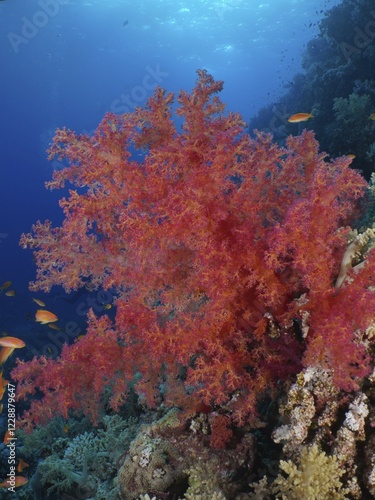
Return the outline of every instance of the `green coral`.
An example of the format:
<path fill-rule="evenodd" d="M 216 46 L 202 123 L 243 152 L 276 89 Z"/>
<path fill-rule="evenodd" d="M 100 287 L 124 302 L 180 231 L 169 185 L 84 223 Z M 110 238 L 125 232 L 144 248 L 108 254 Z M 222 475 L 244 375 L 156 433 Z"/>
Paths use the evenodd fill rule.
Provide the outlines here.
<path fill-rule="evenodd" d="M 356 93 L 352 93 L 346 98 L 339 97 L 334 99 L 333 104 L 333 108 L 335 119 L 330 130 L 328 129 L 330 136 L 331 146 L 337 154 L 347 154 L 351 153 L 362 158 L 366 158 L 367 152 L 371 144 L 374 130 L 373 123 L 369 118 L 372 110 L 370 96 L 366 94 L 360 95 Z"/>
<path fill-rule="evenodd" d="M 45 426 L 38 426 L 32 433 L 28 434 L 21 429 L 16 433 L 18 438 L 22 444 L 21 451 L 27 462 L 32 462 L 37 452 L 38 458 L 42 458 L 65 449 L 69 441 L 67 433 L 64 432 L 65 421 L 61 418 L 57 418 L 52 420 Z"/>
<path fill-rule="evenodd" d="M 315 445 L 309 447 L 303 447 L 297 465 L 291 461 L 280 461 L 280 469 L 288 476 L 279 475 L 275 480 L 273 484 L 273 491 L 277 498 L 292 500 L 299 500 L 306 497 L 310 500 L 339 500 L 346 499 L 347 490 L 343 488 L 340 478 L 346 472 L 340 466 L 336 457 L 328 456 Z"/>
<path fill-rule="evenodd" d="M 334 99 L 333 108 L 335 115 L 337 121 L 342 124 L 352 126 L 357 126 L 358 122 L 361 124 L 366 124 L 369 118 L 371 107 L 371 100 L 369 95 L 361 95 L 353 93 L 347 98 L 338 97 Z"/>
<path fill-rule="evenodd" d="M 72 463 L 65 459 L 55 455 L 51 455 L 41 462 L 38 468 L 38 472 L 41 477 L 41 483 L 47 488 L 47 492 L 50 493 L 56 491 L 61 493 L 70 491 L 74 487 L 79 487 L 84 489 L 85 493 L 95 493 L 96 485 L 94 478 L 88 475 L 87 464 L 83 467 L 81 471 L 77 471 Z"/>
<path fill-rule="evenodd" d="M 186 492 L 184 498 L 186 500 L 205 500 L 209 498 L 211 500 L 224 500 L 227 498 L 224 494 L 220 486 L 220 481 L 218 477 L 212 474 L 212 471 L 210 466 L 206 464 L 196 464 L 186 471 L 189 477 L 189 487 Z"/>
<path fill-rule="evenodd" d="M 120 457 L 129 446 L 137 431 L 138 425 L 134 419 L 123 420 L 119 415 L 103 417 L 102 428 L 77 435 L 72 440 L 64 439 L 60 447 L 38 465 L 38 473 L 42 484 L 48 493 L 56 491 L 60 493 L 68 493 L 75 489 L 79 488 L 82 494 L 91 496 L 97 500 L 108 499 L 116 500 L 121 498 L 116 480 L 117 464 Z"/>

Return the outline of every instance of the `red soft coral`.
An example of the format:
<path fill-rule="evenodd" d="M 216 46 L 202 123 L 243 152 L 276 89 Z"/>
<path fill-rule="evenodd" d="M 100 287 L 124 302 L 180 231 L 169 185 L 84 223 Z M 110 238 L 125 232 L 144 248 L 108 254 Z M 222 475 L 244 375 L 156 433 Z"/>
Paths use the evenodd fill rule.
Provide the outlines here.
<path fill-rule="evenodd" d="M 82 410 L 96 420 L 106 385 L 110 386 L 115 410 L 124 399 L 127 385 L 138 373 L 137 392 L 151 405 L 156 405 L 159 397 L 193 411 L 199 398 L 207 405 L 224 405 L 238 425 L 256 413 L 257 396 L 300 369 L 305 348 L 305 363 L 325 363 L 339 373 L 335 380 L 349 390 L 368 370 L 369 358 L 355 338 L 356 329 L 365 329 L 375 305 L 374 295 L 369 289 L 374 258 L 370 253 L 367 265 L 338 295 L 333 287 L 346 244 L 348 226 L 356 212 L 356 201 L 365 191 L 366 181 L 349 167 L 350 159 L 325 160 L 311 131 L 289 138 L 285 149 L 274 144 L 270 135 L 258 133 L 254 140 L 246 134 L 239 114 L 223 114 L 223 105 L 216 94 L 223 86 L 202 70 L 192 94 L 180 93 L 177 113 L 183 120 L 182 130 L 177 130 L 172 120 L 171 108 L 173 96 L 158 88 L 146 107 L 121 116 L 108 114 L 92 137 L 79 136 L 68 130 L 57 131 L 49 156 L 68 159 L 71 166 L 55 173 L 49 187 L 62 187 L 67 181 L 78 187 L 60 202 L 66 216 L 61 228 L 53 228 L 49 222 L 35 224 L 32 234 L 22 235 L 21 245 L 34 249 L 38 273 L 33 289 L 49 290 L 56 283 L 70 291 L 89 282 L 91 287 L 115 288 L 118 294 L 115 325 L 91 315 L 87 337 L 71 347 L 64 347 L 60 360 L 33 360 L 31 364 L 19 364 L 12 376 L 21 383 L 20 398 L 37 386 L 55 413 L 67 414 L 67 409 Z M 33 402 L 29 421 L 42 421 L 45 402 Z M 311 324 L 307 339 L 303 340 L 293 325 L 307 321 Z M 351 304 L 361 304 L 361 321 Z M 143 149 L 141 162 L 134 153 L 134 147 Z M 177 388 L 175 402 L 171 388 Z"/>
<path fill-rule="evenodd" d="M 125 399 L 127 388 L 122 374 L 127 372 L 126 363 L 127 359 L 124 355 L 125 348 L 119 342 L 118 333 L 113 329 L 110 321 L 107 317 L 95 318 L 91 310 L 88 315 L 88 326 L 86 334 L 70 346 L 64 345 L 60 358 L 54 361 L 43 356 L 26 363 L 19 361 L 17 366 L 12 370 L 12 376 L 20 382 L 17 387 L 18 398 L 23 399 L 35 395 L 36 389 L 42 393 L 43 399 L 32 397 L 30 410 L 25 413 L 22 420 L 25 428 L 29 430 L 34 422 L 46 424 L 55 416 L 60 415 L 68 419 L 68 411 L 72 410 L 85 413 L 93 422 L 97 422 L 104 404 L 104 393 L 107 387 L 113 389 L 116 395 L 112 401 L 112 406 L 117 407 Z"/>

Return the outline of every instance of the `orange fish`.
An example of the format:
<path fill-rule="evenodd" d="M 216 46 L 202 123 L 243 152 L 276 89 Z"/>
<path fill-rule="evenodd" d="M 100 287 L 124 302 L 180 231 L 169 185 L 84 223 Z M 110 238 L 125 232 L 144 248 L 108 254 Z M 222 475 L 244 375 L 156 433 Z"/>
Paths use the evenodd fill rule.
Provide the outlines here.
<path fill-rule="evenodd" d="M 375 113 L 372 113 L 369 118 L 370 119 L 374 121 L 375 121 Z"/>
<path fill-rule="evenodd" d="M 14 431 L 7 430 L 4 437 L 3 442 L 4 444 L 8 444 L 8 442 L 13 440 L 15 435 Z M 12 432 L 13 434 L 10 433 Z"/>
<path fill-rule="evenodd" d="M 0 365 L 4 364 L 14 351 L 14 348 L 8 347 L 3 347 L 0 351 Z"/>
<path fill-rule="evenodd" d="M 53 313 L 49 311 L 42 309 L 38 309 L 35 315 L 35 318 L 36 322 L 40 322 L 42 324 L 46 324 L 58 321 L 58 317 Z"/>
<path fill-rule="evenodd" d="M 7 347 L 3 347 L 0 351 L 0 365 L 4 364 L 14 351 L 14 348 Z"/>
<path fill-rule="evenodd" d="M 29 466 L 29 464 L 25 462 L 22 458 L 20 458 L 17 466 L 17 472 L 22 472 L 24 468 L 30 467 Z"/>
<path fill-rule="evenodd" d="M 25 485 L 28 481 L 29 480 L 25 477 L 21 476 L 15 476 L 15 479 L 14 484 L 12 484 L 13 482 L 9 479 L 7 479 L 0 483 L 0 488 L 8 488 L 12 486 L 17 487 L 15 488 Z"/>
<path fill-rule="evenodd" d="M 307 121 L 311 118 L 313 118 L 313 115 L 310 113 L 298 113 L 289 117 L 288 122 L 293 123 L 297 123 Z"/>
<path fill-rule="evenodd" d="M 3 379 L 2 372 L 1 370 L 0 375 L 0 400 L 2 399 L 5 392 L 8 381 Z"/>
<path fill-rule="evenodd" d="M 5 295 L 9 297 L 14 297 L 16 294 L 15 290 L 9 290 L 5 292 Z"/>
<path fill-rule="evenodd" d="M 3 397 L 6 389 L 6 385 L 4 385 L 0 387 L 0 399 L 1 401 Z"/>
<path fill-rule="evenodd" d="M 2 348 L 0 352 L 0 364 L 3 364 L 10 356 L 13 352 L 15 348 L 23 348 L 26 344 L 21 340 L 15 337 L 7 336 L 5 337 L 0 338 L 0 346 L 2 346 Z"/>
<path fill-rule="evenodd" d="M 11 286 L 12 284 L 12 282 L 11 281 L 7 281 L 3 283 L 0 288 L 0 292 L 4 291 L 5 290 Z"/>
<path fill-rule="evenodd" d="M 346 154 L 347 158 L 348 158 L 352 160 L 356 158 L 356 155 L 352 154 L 348 154 L 347 156 Z"/>
<path fill-rule="evenodd" d="M 41 307 L 45 307 L 46 304 L 42 301 L 41 300 L 36 298 L 32 298 L 32 299 L 35 303 Z"/>
<path fill-rule="evenodd" d="M 48 326 L 50 328 L 54 330 L 59 331 L 61 330 L 59 326 L 57 324 L 53 323 L 49 323 Z"/>
<path fill-rule="evenodd" d="M 15 337 L 10 336 L 6 336 L 4 337 L 0 337 L 0 346 L 5 347 L 18 348 L 22 348 L 26 345 L 24 341 Z"/>

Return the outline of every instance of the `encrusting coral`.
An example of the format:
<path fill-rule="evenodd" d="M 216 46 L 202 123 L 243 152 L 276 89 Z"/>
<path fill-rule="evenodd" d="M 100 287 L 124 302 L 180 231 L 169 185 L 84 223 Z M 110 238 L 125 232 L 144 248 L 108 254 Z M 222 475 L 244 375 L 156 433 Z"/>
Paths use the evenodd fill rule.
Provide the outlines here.
<path fill-rule="evenodd" d="M 216 449 L 210 446 L 210 434 L 191 428 L 186 421 L 183 425 L 178 418 L 181 412 L 173 408 L 161 418 L 155 421 L 141 426 L 138 434 L 124 455 L 124 460 L 118 474 L 118 483 L 124 500 L 131 500 L 147 492 L 162 497 L 167 492 L 175 496 L 179 493 L 181 497 L 187 499 L 212 498 L 216 495 L 222 495 L 216 498 L 231 498 L 241 488 L 241 482 L 233 484 L 232 479 L 239 471 L 250 473 L 254 460 L 255 440 L 250 433 L 236 440 L 236 445 L 228 449 Z"/>
<path fill-rule="evenodd" d="M 118 479 L 120 489 L 124 500 L 132 500 L 140 494 L 149 491 L 157 492 L 161 493 L 168 489 L 171 485 L 183 475 L 182 471 L 183 463 L 179 458 L 178 450 L 166 440 L 160 437 L 153 437 L 149 436 L 144 432 L 140 432 L 137 438 L 132 443 L 127 453 L 127 457 L 119 472 Z"/>

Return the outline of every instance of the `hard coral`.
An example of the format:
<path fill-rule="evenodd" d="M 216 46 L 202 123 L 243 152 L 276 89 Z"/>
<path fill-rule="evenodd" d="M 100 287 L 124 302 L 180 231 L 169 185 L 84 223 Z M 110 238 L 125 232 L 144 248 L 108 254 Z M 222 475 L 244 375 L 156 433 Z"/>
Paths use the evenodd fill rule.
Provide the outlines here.
<path fill-rule="evenodd" d="M 346 471 L 340 468 L 335 457 L 329 457 L 316 446 L 303 448 L 297 465 L 290 461 L 280 461 L 280 467 L 287 477 L 279 475 L 273 483 L 273 489 L 276 494 L 276 498 L 286 498 L 290 500 L 298 500 L 305 498 L 312 500 L 345 499 L 347 492 L 342 486 L 340 478 Z"/>
<path fill-rule="evenodd" d="M 347 242 L 348 226 L 358 213 L 356 200 L 364 194 L 367 184 L 360 174 L 350 169 L 348 157 L 326 162 L 311 131 L 288 139 L 286 149 L 273 144 L 271 135 L 258 133 L 255 141 L 243 132 L 245 125 L 238 114 L 223 114 L 224 105 L 217 96 L 223 86 L 202 70 L 192 93 L 180 92 L 176 114 L 184 120 L 179 131 L 172 122 L 172 95 L 158 88 L 146 107 L 121 116 L 108 113 L 91 138 L 64 129 L 57 131 L 49 156 L 68 160 L 71 166 L 55 173 L 49 188 L 63 187 L 67 181 L 76 187 L 60 203 L 66 215 L 61 227 L 53 228 L 51 222 L 37 223 L 31 233 L 22 236 L 20 245 L 34 249 L 38 272 L 33 288 L 48 291 L 54 285 L 63 285 L 67 291 L 86 285 L 116 290 L 118 296 L 115 322 L 90 315 L 88 335 L 70 347 L 65 346 L 59 360 L 34 359 L 31 363 L 19 363 L 11 375 L 19 384 L 19 398 L 25 398 L 39 388 L 45 401 L 34 401 L 25 421 L 29 425 L 46 419 L 46 406 L 54 413 L 66 415 L 69 409 L 85 412 L 95 421 L 104 407 L 104 391 L 110 386 L 112 408 L 118 410 L 135 375 L 143 377 L 134 387 L 146 403 L 155 407 L 162 398 L 169 407 L 176 404 L 191 414 L 199 404 L 222 406 L 235 424 L 243 425 L 248 419 L 255 421 L 258 397 L 301 369 L 302 364 L 330 366 L 335 386 L 352 391 L 369 371 L 370 358 L 364 345 L 357 341 L 357 332 L 367 329 L 375 306 L 375 296 L 371 287 L 375 273 L 375 258 L 370 250 L 362 269 L 336 293 L 333 287 Z M 298 323 L 308 323 L 306 339 L 301 338 Z M 134 146 L 142 150 L 142 162 L 135 161 Z"/>
<path fill-rule="evenodd" d="M 182 463 L 179 458 L 176 448 L 167 441 L 159 437 L 152 438 L 141 432 L 138 437 L 132 442 L 125 461 L 118 474 L 118 484 L 124 500 L 132 500 L 142 493 L 149 491 L 159 494 L 167 490 L 172 484 L 183 476 L 182 467 Z"/>
<path fill-rule="evenodd" d="M 101 423 L 101 428 L 76 435 L 72 440 L 64 438 L 60 446 L 54 446 L 49 455 L 38 463 L 37 473 L 44 492 L 58 492 L 62 495 L 72 494 L 73 491 L 79 492 L 84 499 L 95 494 L 95 498 L 120 499 L 120 491 L 115 480 L 117 473 L 119 458 L 135 436 L 139 426 L 133 419 L 125 420 L 116 415 L 104 417 Z M 40 449 L 34 447 L 34 456 Z"/>

